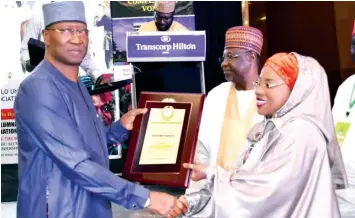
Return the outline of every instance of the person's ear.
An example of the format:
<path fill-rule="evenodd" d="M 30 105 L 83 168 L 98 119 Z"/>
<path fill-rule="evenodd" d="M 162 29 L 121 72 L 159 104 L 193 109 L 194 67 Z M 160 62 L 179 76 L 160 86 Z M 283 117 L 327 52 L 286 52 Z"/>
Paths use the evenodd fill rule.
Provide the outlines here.
<path fill-rule="evenodd" d="M 250 63 L 254 62 L 257 58 L 257 56 L 255 52 L 250 52 L 248 58 L 249 56 L 249 59 Z"/>
<path fill-rule="evenodd" d="M 49 36 L 50 38 L 48 31 L 44 30 L 42 30 L 42 34 L 44 43 L 47 47 L 49 43 Z"/>

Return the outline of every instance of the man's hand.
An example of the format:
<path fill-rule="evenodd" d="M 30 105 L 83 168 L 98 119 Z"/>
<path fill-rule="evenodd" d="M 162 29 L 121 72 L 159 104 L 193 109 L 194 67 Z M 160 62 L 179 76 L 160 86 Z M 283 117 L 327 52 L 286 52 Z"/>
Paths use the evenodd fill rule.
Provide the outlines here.
<path fill-rule="evenodd" d="M 147 207 L 154 212 L 160 214 L 161 216 L 168 217 L 175 217 L 186 212 L 186 211 L 182 210 L 185 208 L 182 202 L 177 203 L 178 200 L 173 196 L 165 193 L 159 192 L 155 192 L 151 191 L 149 196 L 150 200 L 150 205 Z M 180 209 L 181 206 L 183 209 Z"/>
<path fill-rule="evenodd" d="M 186 208 L 188 208 L 189 204 L 188 206 L 188 202 L 186 198 L 184 197 L 186 196 L 180 196 L 178 200 L 182 203 L 183 203 Z"/>
<path fill-rule="evenodd" d="M 133 124 L 136 117 L 137 116 L 143 114 L 144 114 L 148 111 L 147 110 L 146 108 L 142 109 L 137 109 L 129 111 L 123 116 L 121 117 L 120 121 L 123 127 L 128 130 L 132 130 L 133 128 Z"/>
<path fill-rule="evenodd" d="M 112 85 L 108 79 L 105 78 L 104 77 L 100 83 L 100 85 L 105 85 L 106 84 L 110 86 Z"/>
<path fill-rule="evenodd" d="M 173 209 L 169 214 L 169 217 L 176 217 L 185 214 L 188 210 L 188 203 L 187 199 L 183 196 L 182 196 L 177 200 L 175 201 L 175 205 Z"/>
<path fill-rule="evenodd" d="M 101 76 L 96 79 L 95 85 L 107 85 L 111 86 L 112 85 L 109 80 L 104 77 L 104 74 L 101 75 Z"/>
<path fill-rule="evenodd" d="M 187 169 L 191 169 L 192 170 L 191 179 L 194 181 L 199 181 L 206 178 L 206 172 L 205 172 L 208 166 L 209 165 L 203 164 L 195 164 L 185 163 L 184 162 L 183 167 Z"/>

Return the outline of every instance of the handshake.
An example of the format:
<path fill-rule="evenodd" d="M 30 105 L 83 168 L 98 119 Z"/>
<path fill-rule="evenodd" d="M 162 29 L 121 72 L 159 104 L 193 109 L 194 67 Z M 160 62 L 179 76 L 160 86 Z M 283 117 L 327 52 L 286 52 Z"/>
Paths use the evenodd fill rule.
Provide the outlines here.
<path fill-rule="evenodd" d="M 153 212 L 159 214 L 164 217 L 171 218 L 178 217 L 183 215 L 187 212 L 188 208 L 188 203 L 185 197 L 182 196 L 178 199 L 175 197 L 165 193 L 157 192 L 150 192 L 150 203 L 147 208 L 148 208 Z"/>
<path fill-rule="evenodd" d="M 183 196 L 177 198 L 168 194 L 159 192 L 150 192 L 150 203 L 147 207 L 153 212 L 169 218 L 178 217 L 183 215 L 187 212 L 189 207 L 187 199 Z M 199 164 L 192 164 L 187 163 L 183 164 L 183 167 L 192 170 L 192 180 L 197 181 L 206 178 L 206 172 L 207 165 Z"/>

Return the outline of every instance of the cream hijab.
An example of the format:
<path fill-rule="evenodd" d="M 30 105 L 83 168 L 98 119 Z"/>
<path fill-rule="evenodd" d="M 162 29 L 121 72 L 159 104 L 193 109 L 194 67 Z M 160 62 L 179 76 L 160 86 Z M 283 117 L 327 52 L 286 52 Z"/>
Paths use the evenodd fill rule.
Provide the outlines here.
<path fill-rule="evenodd" d="M 314 123 L 320 130 L 323 134 L 327 142 L 327 147 L 330 166 L 332 172 L 333 184 L 336 189 L 342 189 L 347 187 L 348 185 L 346 173 L 339 146 L 337 141 L 333 119 L 331 109 L 330 96 L 329 92 L 327 76 L 323 67 L 313 58 L 300 55 L 296 53 L 293 53 L 297 58 L 299 66 L 299 73 L 294 87 L 288 100 L 283 107 L 276 112 L 275 119 L 279 123 L 283 124 L 295 118 L 301 118 L 306 119 Z M 265 122 L 255 125 L 248 134 L 248 140 L 255 142 L 259 141 L 267 131 L 273 129 L 274 123 L 273 118 Z"/>

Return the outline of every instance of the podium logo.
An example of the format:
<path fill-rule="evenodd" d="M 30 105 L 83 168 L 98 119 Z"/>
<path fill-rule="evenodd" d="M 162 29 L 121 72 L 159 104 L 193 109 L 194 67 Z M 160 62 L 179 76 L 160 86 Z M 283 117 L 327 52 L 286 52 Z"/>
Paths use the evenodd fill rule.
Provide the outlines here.
<path fill-rule="evenodd" d="M 167 43 L 171 41 L 171 38 L 168 36 L 162 36 L 161 39 L 162 42 Z"/>

